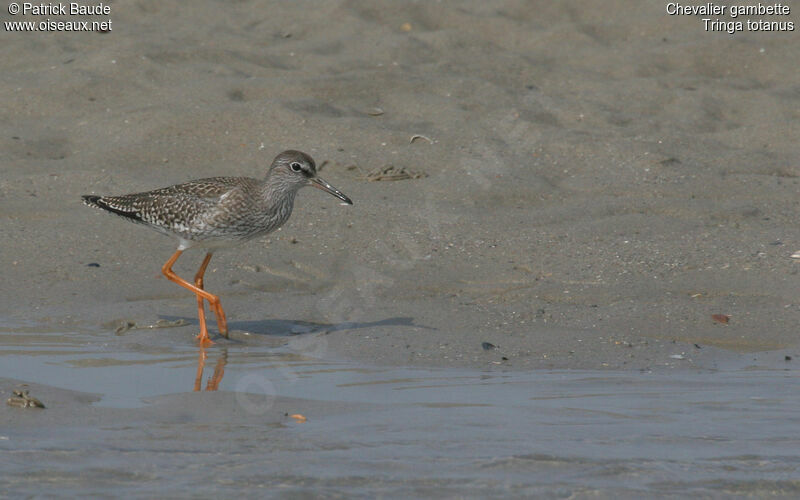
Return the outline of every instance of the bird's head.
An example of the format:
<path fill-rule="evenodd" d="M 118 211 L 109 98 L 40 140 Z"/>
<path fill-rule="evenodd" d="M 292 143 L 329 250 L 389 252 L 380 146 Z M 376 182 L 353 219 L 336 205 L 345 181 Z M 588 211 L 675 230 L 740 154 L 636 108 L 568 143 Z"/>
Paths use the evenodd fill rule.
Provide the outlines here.
<path fill-rule="evenodd" d="M 298 151 L 292 150 L 288 150 L 279 154 L 273 161 L 268 175 L 282 184 L 288 189 L 299 189 L 307 185 L 311 185 L 328 193 L 338 198 L 348 205 L 353 205 L 352 200 L 341 192 L 317 176 L 315 161 L 308 154 Z"/>

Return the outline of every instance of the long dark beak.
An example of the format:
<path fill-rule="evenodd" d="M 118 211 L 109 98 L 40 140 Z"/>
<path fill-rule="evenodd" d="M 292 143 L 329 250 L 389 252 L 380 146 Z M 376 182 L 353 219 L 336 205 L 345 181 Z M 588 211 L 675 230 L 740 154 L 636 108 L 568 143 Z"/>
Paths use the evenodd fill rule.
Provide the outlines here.
<path fill-rule="evenodd" d="M 342 200 L 346 204 L 353 205 L 352 200 L 337 189 L 332 186 L 325 181 L 318 177 L 310 178 L 311 185 L 328 193 Z"/>

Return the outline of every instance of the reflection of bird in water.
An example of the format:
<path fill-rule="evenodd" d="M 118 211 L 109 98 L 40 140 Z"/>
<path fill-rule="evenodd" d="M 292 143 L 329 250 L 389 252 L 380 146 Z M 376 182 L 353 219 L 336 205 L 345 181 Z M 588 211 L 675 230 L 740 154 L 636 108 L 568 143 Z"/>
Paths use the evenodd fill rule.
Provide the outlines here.
<path fill-rule="evenodd" d="M 223 348 L 216 363 L 212 376 L 208 379 L 205 391 L 214 391 L 218 390 L 219 385 L 224 375 L 224 368 L 227 363 L 228 352 L 227 349 Z M 194 391 L 200 391 L 202 386 L 202 381 L 205 363 L 207 356 L 205 349 L 201 344 L 200 350 L 196 378 L 195 377 Z"/>
<path fill-rule="evenodd" d="M 297 151 L 284 151 L 274 159 L 264 179 L 259 180 L 245 177 L 217 177 L 197 180 L 147 192 L 118 196 L 83 195 L 84 204 L 100 208 L 178 239 L 177 250 L 162 268 L 163 274 L 170 280 L 196 293 L 200 331 L 198 338 L 201 344 L 211 344 L 205 321 L 204 300 L 208 301 L 210 308 L 215 314 L 220 334 L 227 337 L 227 321 L 218 297 L 206 291 L 203 286 L 203 276 L 215 249 L 233 246 L 276 230 L 288 220 L 292 212 L 295 196 L 302 187 L 310 185 L 332 194 L 347 204 L 352 205 L 352 200 L 317 176 L 314 160 L 307 154 Z M 195 277 L 193 284 L 176 275 L 171 269 L 184 250 L 195 246 L 205 248 L 207 253 Z"/>

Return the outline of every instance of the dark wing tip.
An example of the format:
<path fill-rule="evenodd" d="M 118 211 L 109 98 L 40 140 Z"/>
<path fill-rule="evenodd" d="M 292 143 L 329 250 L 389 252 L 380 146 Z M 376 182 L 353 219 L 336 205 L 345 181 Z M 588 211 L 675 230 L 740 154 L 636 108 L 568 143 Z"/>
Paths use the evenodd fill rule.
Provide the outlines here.
<path fill-rule="evenodd" d="M 89 205 L 87 206 L 99 207 L 98 201 L 99 201 L 101 197 L 100 196 L 92 195 L 82 195 L 82 197 L 84 204 Z"/>
<path fill-rule="evenodd" d="M 138 211 L 134 210 L 127 211 L 111 205 L 102 198 L 104 197 L 93 195 L 83 195 L 82 198 L 85 204 L 89 206 L 100 208 L 107 211 L 135 221 L 141 221 L 142 219 Z"/>

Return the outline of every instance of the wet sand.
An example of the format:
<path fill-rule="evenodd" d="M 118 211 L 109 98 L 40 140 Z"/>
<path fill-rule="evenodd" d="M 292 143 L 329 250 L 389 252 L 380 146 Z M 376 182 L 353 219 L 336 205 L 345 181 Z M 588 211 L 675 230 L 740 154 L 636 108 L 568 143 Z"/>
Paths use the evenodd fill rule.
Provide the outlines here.
<path fill-rule="evenodd" d="M 628 373 L 689 373 L 757 363 L 761 370 L 790 369 L 798 353 L 797 265 L 789 256 L 800 248 L 798 224 L 798 33 L 708 33 L 697 16 L 668 16 L 663 4 L 632 2 L 348 2 L 137 2 L 111 3 L 112 32 L 2 33 L 6 55 L 0 63 L 0 238 L 0 322 L 8 355 L 0 377 L 81 392 L 77 379 L 106 358 L 92 350 L 87 367 L 71 358 L 73 342 L 108 343 L 112 365 L 186 345 L 185 359 L 195 359 L 196 307 L 192 296 L 159 275 L 175 246 L 168 238 L 81 205 L 81 194 L 123 194 L 214 175 L 261 176 L 276 153 L 293 147 L 310 153 L 321 167 L 321 176 L 351 197 L 356 205 L 347 208 L 314 189 L 300 192 L 291 221 L 277 233 L 215 256 L 206 276 L 206 288 L 220 296 L 233 332 L 208 352 L 213 360 L 225 349 L 233 359 L 283 350 L 309 359 L 374 367 L 498 371 L 623 369 Z M 369 174 L 392 166 L 415 174 L 410 179 L 373 181 Z M 192 277 L 203 256 L 194 250 L 178 261 L 177 273 Z M 73 371 L 25 371 L 48 359 Z M 120 390 L 106 388 L 98 401 L 120 399 Z M 279 397 L 314 400 L 291 389 Z M 147 328 L 160 321 L 186 324 L 169 328 Z M 43 343 L 47 352 L 15 353 Z M 239 393 L 225 378 L 219 390 Z M 131 391 L 136 402 L 148 391 Z M 13 19 L 3 8 L 0 21 Z M 711 315 L 727 315 L 726 325 Z"/>
<path fill-rule="evenodd" d="M 145 323 L 167 316 L 195 319 L 194 299 L 158 275 L 174 246 L 169 239 L 80 205 L 81 193 L 128 193 L 211 175 L 261 176 L 274 155 L 289 147 L 307 151 L 323 164 L 321 175 L 355 199 L 355 207 L 343 207 L 319 192 L 301 192 L 291 222 L 279 232 L 213 259 L 206 286 L 221 296 L 235 331 L 287 334 L 280 321 L 306 321 L 329 328 L 328 347 L 342 357 L 402 365 L 484 367 L 482 342 L 500 346 L 511 367 L 647 367 L 659 353 L 638 362 L 626 345 L 651 346 L 674 340 L 749 352 L 797 346 L 794 328 L 800 318 L 791 253 L 800 245 L 797 224 L 797 108 L 796 33 L 706 33 L 693 16 L 668 16 L 660 7 L 620 1 L 587 8 L 584 3 L 411 4 L 338 2 L 311 9 L 296 3 L 278 5 L 133 2 L 112 6 L 112 33 L 6 33 L 7 57 L 0 81 L 3 103 L 0 143 L 3 152 L 2 209 L 2 318 L 94 329 L 116 319 Z M 428 174 L 421 179 L 369 182 L 365 174 L 391 165 Z M 179 260 L 178 271 L 191 276 L 203 256 L 198 251 Z M 191 339 L 197 325 L 169 333 Z M 732 317 L 726 326 L 711 320 L 714 313 Z M 367 331 L 340 327 L 352 323 L 374 326 Z"/>

